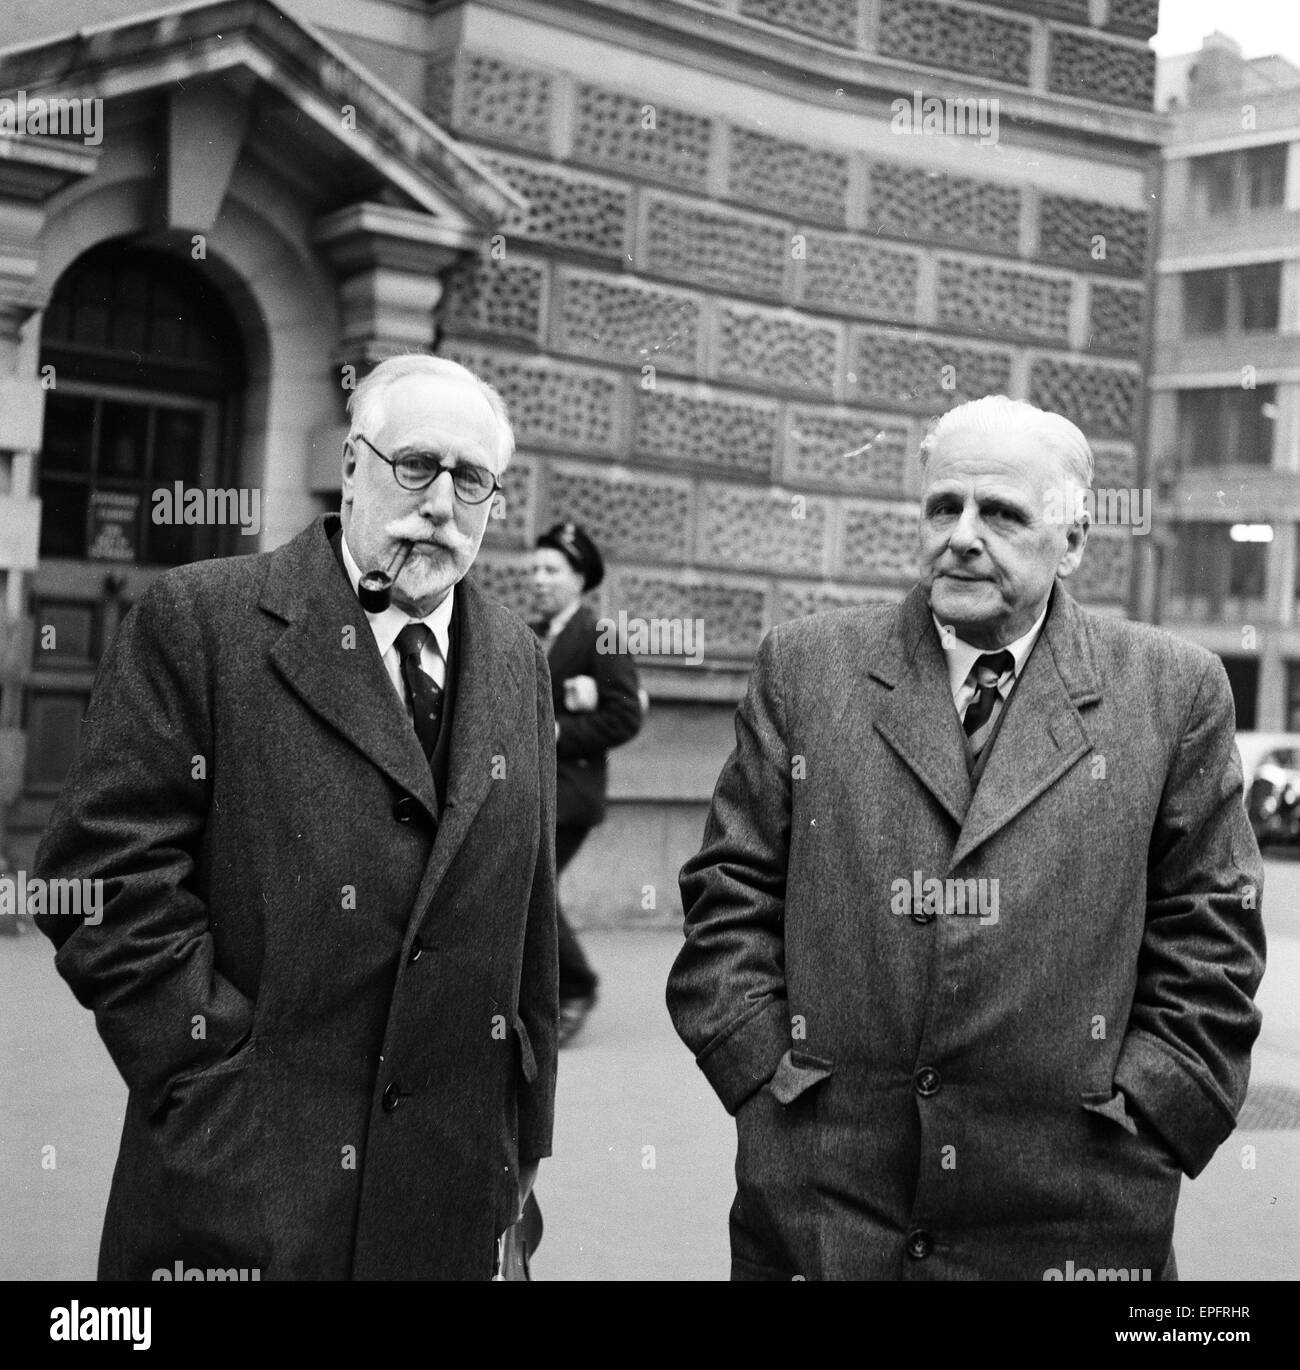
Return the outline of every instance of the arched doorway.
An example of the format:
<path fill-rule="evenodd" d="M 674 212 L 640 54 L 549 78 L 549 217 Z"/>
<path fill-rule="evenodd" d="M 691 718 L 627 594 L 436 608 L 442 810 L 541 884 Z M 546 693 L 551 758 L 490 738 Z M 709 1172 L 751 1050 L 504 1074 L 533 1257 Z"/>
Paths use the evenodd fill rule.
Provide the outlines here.
<path fill-rule="evenodd" d="M 34 643 L 24 711 L 28 738 L 25 783 L 14 827 L 41 827 L 76 755 L 78 737 L 98 662 L 130 603 L 167 567 L 237 550 L 237 526 L 154 521 L 155 492 L 236 487 L 241 403 L 245 377 L 244 347 L 233 314 L 209 277 L 183 259 L 121 241 L 99 245 L 76 260 L 59 279 L 42 323 L 41 375 L 50 379 L 38 473 L 42 513 L 39 565 L 31 580 Z"/>

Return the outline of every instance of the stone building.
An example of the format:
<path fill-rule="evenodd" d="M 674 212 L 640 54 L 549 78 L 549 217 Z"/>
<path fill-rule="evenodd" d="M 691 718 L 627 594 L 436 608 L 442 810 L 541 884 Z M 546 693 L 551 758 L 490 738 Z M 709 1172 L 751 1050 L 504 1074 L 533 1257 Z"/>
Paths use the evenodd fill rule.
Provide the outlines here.
<path fill-rule="evenodd" d="M 1245 61 L 1234 41 L 1216 32 L 1199 52 L 1160 63 L 1171 123 L 1164 159 L 1163 205 L 1156 263 L 1154 347 L 1150 381 L 1150 454 L 1164 522 L 1159 538 L 1160 560 L 1143 597 L 1142 613 L 1221 654 L 1233 683 L 1239 728 L 1265 731 L 1300 730 L 1300 568 L 1296 536 L 1300 521 L 1300 68 L 1278 56 Z"/>
<path fill-rule="evenodd" d="M 1095 440 L 1099 486 L 1142 487 L 1147 250 L 1162 122 L 1152 111 L 1157 0 L 568 0 L 282 0 L 227 0 L 141 16 L 139 1 L 87 0 L 76 36 L 23 0 L 15 46 L 0 50 L 0 92 L 103 99 L 103 141 L 0 136 L 0 584 L 8 626 L 0 669 L 0 744 L 11 859 L 26 861 L 69 760 L 96 661 L 125 607 L 167 563 L 276 546 L 335 498 L 347 370 L 395 350 L 435 346 L 493 379 L 512 406 L 520 447 L 475 574 L 490 591 L 525 611 L 531 539 L 561 516 L 587 524 L 612 564 L 598 607 L 610 617 L 702 627 L 702 661 L 668 637 L 641 661 L 652 704 L 642 736 L 615 756 L 612 817 L 571 870 L 579 916 L 675 920 L 677 867 L 695 846 L 753 651 L 774 622 L 826 607 L 900 598 L 912 578 L 918 443 L 929 419 L 962 399 L 1003 391 L 1070 414 Z M 260 528 L 154 526 L 145 516 L 153 491 L 174 483 L 260 491 Z M 1073 589 L 1089 604 L 1131 612 L 1142 565 L 1130 527 L 1099 527 Z"/>

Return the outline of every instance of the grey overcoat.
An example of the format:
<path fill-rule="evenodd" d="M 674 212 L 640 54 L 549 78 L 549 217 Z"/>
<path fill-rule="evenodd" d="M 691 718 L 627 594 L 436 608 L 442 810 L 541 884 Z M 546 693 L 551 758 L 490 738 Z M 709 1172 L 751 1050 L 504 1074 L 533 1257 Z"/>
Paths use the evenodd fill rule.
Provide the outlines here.
<path fill-rule="evenodd" d="M 1235 1126 L 1260 1020 L 1252 999 L 1262 972 L 1261 862 L 1242 803 L 1231 694 L 1222 664 L 1210 653 L 1148 626 L 1085 613 L 1057 583 L 1042 632 L 1010 697 L 986 768 L 973 794 L 939 638 L 920 587 L 899 606 L 838 611 L 779 626 L 764 642 L 736 721 L 737 744 L 717 783 L 702 850 L 682 870 L 686 938 L 667 993 L 673 1021 L 738 1126 L 737 1197 L 731 1215 L 733 1274 L 743 1278 L 1054 1278 L 1068 1269 L 1141 1280 L 1172 1273 L 1171 1240 L 1181 1172 L 1195 1177 Z"/>
<path fill-rule="evenodd" d="M 182 567 L 163 575 L 126 618 L 101 668 L 77 760 L 37 855 L 40 876 L 103 878 L 106 907 L 98 927 L 47 917 L 59 971 L 89 1008 L 130 1093 L 101 1247 L 101 1278 L 150 1278 L 160 1268 L 259 1270 L 259 1278 L 488 1278 L 496 1234 L 511 1221 L 519 1161 L 550 1154 L 556 1059 L 556 940 L 553 867 L 554 731 L 547 665 L 527 625 L 464 582 L 456 588 L 453 669 L 458 672 L 444 810 L 413 730 L 330 542 L 338 517 L 327 515 L 273 553 Z"/>

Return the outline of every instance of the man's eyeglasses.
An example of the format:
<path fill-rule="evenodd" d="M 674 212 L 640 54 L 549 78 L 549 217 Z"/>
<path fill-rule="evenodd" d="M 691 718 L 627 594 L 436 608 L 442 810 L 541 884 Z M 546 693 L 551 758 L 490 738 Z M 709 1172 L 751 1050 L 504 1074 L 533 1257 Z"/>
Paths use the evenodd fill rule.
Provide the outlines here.
<path fill-rule="evenodd" d="M 472 505 L 480 504 L 490 498 L 501 486 L 499 481 L 487 468 L 471 463 L 447 464 L 436 458 L 420 455 L 405 456 L 395 460 L 388 457 L 363 435 L 357 433 L 356 437 L 367 445 L 376 456 L 391 468 L 398 484 L 406 490 L 421 491 L 427 488 L 445 471 L 451 474 L 455 494 L 462 502 Z"/>

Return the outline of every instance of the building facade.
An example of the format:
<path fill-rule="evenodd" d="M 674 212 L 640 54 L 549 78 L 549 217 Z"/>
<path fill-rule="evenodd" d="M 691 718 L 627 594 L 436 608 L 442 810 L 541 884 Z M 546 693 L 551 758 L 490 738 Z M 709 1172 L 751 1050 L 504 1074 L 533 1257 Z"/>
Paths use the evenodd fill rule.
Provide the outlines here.
<path fill-rule="evenodd" d="M 1170 59 L 1164 74 L 1171 124 L 1164 162 L 1163 206 L 1156 265 L 1154 350 L 1150 386 L 1150 451 L 1161 519 L 1154 570 L 1142 603 L 1146 615 L 1221 654 L 1233 684 L 1240 729 L 1300 730 L 1300 566 L 1297 562 L 1297 528 L 1300 524 L 1300 69 L 1278 57 L 1245 61 L 1234 42 L 1215 33 L 1191 58 Z"/>
<path fill-rule="evenodd" d="M 613 757 L 613 806 L 604 832 L 575 862 L 570 905 L 581 918 L 677 919 L 676 870 L 695 847 L 753 652 L 773 623 L 826 607 L 899 599 L 913 579 L 918 444 L 929 420 L 963 399 L 1004 392 L 1070 415 L 1095 441 L 1099 486 L 1128 493 L 1146 485 L 1145 310 L 1162 119 L 1153 113 L 1155 0 L 566 0 L 284 0 L 229 0 L 136 17 L 140 5 L 97 0 L 99 25 L 68 36 L 33 8 L 23 46 L 0 50 L 0 93 L 102 99 L 103 141 L 12 135 L 0 160 L 0 575 L 6 626 L 0 660 L 0 851 L 25 864 L 71 757 L 95 665 L 125 607 L 169 563 L 276 546 L 336 499 L 346 389 L 378 356 L 422 346 L 459 358 L 499 386 L 512 408 L 520 444 L 474 574 L 488 591 L 527 613 L 529 549 L 536 534 L 561 517 L 586 524 L 611 565 L 597 607 L 612 619 L 645 626 L 641 672 L 652 702 L 641 736 Z M 1154 559 L 1137 529 L 1099 525 L 1072 590 L 1091 606 L 1134 612 Z M 201 522 L 155 521 L 159 489 L 245 491 L 248 507 L 207 505 Z"/>

